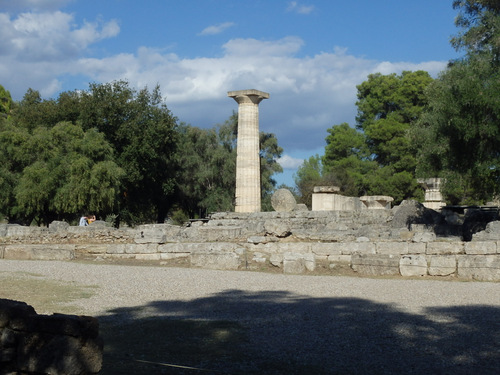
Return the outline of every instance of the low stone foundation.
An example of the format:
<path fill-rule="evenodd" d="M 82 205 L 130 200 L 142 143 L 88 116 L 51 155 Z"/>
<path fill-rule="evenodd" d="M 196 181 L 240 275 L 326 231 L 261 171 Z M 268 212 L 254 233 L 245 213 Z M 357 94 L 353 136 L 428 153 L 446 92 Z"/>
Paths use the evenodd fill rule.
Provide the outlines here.
<path fill-rule="evenodd" d="M 66 375 L 97 374 L 101 369 L 102 365 L 103 345 L 98 332 L 98 320 L 92 317 L 55 314 L 50 316 L 37 314 L 33 308 L 25 303 L 0 298 L 0 374 L 62 374 Z"/>
<path fill-rule="evenodd" d="M 182 227 L 166 224 L 142 225 L 136 228 L 117 229 L 107 227 L 102 223 L 85 227 L 71 227 L 64 223 L 54 223 L 48 228 L 28 228 L 16 226 L 0 225 L 0 259 L 21 259 L 42 260 L 49 259 L 68 260 L 85 258 L 153 260 L 165 264 L 218 269 L 260 269 L 265 266 L 278 268 L 284 273 L 308 273 L 322 269 L 349 268 L 362 275 L 399 275 L 404 277 L 427 276 L 454 277 L 471 280 L 500 281 L 500 221 L 491 221 L 484 231 L 474 234 L 471 242 L 462 240 L 460 219 L 455 217 L 451 224 L 446 222 L 447 217 L 414 203 L 392 209 L 348 211 L 310 211 L 247 213 L 218 213 L 203 221 L 196 221 Z"/>

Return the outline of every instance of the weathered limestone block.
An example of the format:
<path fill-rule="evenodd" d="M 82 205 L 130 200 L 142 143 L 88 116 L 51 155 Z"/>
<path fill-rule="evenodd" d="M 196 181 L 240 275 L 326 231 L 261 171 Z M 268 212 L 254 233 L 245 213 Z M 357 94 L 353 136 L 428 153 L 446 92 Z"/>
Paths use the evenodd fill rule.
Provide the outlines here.
<path fill-rule="evenodd" d="M 0 259 L 4 259 L 4 252 L 5 246 L 0 246 Z"/>
<path fill-rule="evenodd" d="M 404 241 L 407 241 L 412 239 L 414 235 L 414 233 L 409 230 L 407 229 L 409 228 L 393 228 L 389 229 L 389 238 L 392 239 Z"/>
<path fill-rule="evenodd" d="M 435 255 L 430 257 L 428 272 L 430 276 L 447 276 L 455 274 L 457 269 L 457 262 L 456 255 L 452 255 L 442 256 Z"/>
<path fill-rule="evenodd" d="M 222 242 L 205 243 L 199 242 L 201 243 L 170 243 L 158 245 L 157 251 L 161 253 L 182 253 L 205 252 L 232 252 L 241 247 L 238 243 Z"/>
<path fill-rule="evenodd" d="M 308 211 L 308 208 L 306 204 L 300 203 L 301 204 L 297 204 L 295 210 L 298 211 Z"/>
<path fill-rule="evenodd" d="M 102 366 L 102 359 L 103 345 L 99 333 L 98 320 L 92 317 L 55 314 L 50 316 L 44 315 L 38 315 L 32 307 L 22 302 L 0 299 L 0 373 L 5 374 L 16 373 L 31 374 L 53 374 L 58 375 L 95 374 L 99 372 Z"/>
<path fill-rule="evenodd" d="M 11 237 L 18 236 L 41 235 L 47 233 L 49 233 L 48 228 L 38 227 L 24 226 L 16 224 L 7 224 L 5 225 L 6 231 L 5 236 Z"/>
<path fill-rule="evenodd" d="M 137 228 L 136 233 L 133 240 L 137 243 L 155 243 L 160 244 L 162 243 L 175 241 L 180 235 L 182 228 L 178 226 L 167 224 L 150 224 L 146 225 L 142 225 Z"/>
<path fill-rule="evenodd" d="M 376 248 L 375 243 L 371 242 L 345 242 L 343 243 L 338 243 L 340 248 L 343 255 L 347 255 L 356 253 L 363 254 L 376 254 Z"/>
<path fill-rule="evenodd" d="M 209 242 L 218 241 L 225 241 L 237 239 L 241 236 L 241 231 L 242 231 L 241 227 L 235 227 L 219 226 L 215 227 L 203 226 L 199 228 L 199 234 L 201 238 L 205 241 Z"/>
<path fill-rule="evenodd" d="M 459 278 L 471 279 L 485 281 L 500 281 L 500 256 L 496 255 L 457 255 L 458 266 L 457 269 Z"/>
<path fill-rule="evenodd" d="M 245 243 L 245 248 L 249 251 L 258 251 L 263 252 L 269 254 L 282 254 L 287 252 L 298 253 L 311 253 L 311 246 L 315 244 L 303 242 L 274 242 L 272 243 L 246 244 Z"/>
<path fill-rule="evenodd" d="M 351 257 L 351 267 L 355 272 L 359 272 L 360 274 L 376 276 L 377 275 L 399 275 L 399 261 L 400 257 L 399 255 L 385 254 L 370 254 L 354 253 Z"/>
<path fill-rule="evenodd" d="M 75 249 L 78 254 L 105 254 L 107 253 L 110 246 L 109 244 L 86 244 L 84 245 L 80 244 L 75 246 Z"/>
<path fill-rule="evenodd" d="M 297 204 L 295 198 L 291 192 L 287 189 L 277 189 L 275 193 L 271 196 L 271 204 L 274 210 L 278 212 L 290 212 L 296 210 Z"/>
<path fill-rule="evenodd" d="M 327 257 L 327 261 L 331 263 L 340 264 L 350 265 L 351 263 L 351 255 L 330 255 Z"/>
<path fill-rule="evenodd" d="M 415 232 L 412 238 L 412 241 L 415 242 L 431 242 L 436 240 L 436 234 L 432 232 L 425 232 L 417 231 L 419 232 Z"/>
<path fill-rule="evenodd" d="M 354 211 L 361 210 L 362 205 L 358 197 L 347 197 L 342 195 L 336 194 L 329 192 L 318 192 L 312 194 L 312 211 L 316 212 L 319 211 Z"/>
<path fill-rule="evenodd" d="M 308 253 L 309 254 L 287 252 L 283 254 L 283 272 L 287 274 L 300 274 L 306 271 L 314 271 L 316 267 L 316 262 L 314 254 Z"/>
<path fill-rule="evenodd" d="M 283 263 L 283 254 L 272 254 L 270 257 L 270 264 L 276 267 L 281 267 Z"/>
<path fill-rule="evenodd" d="M 394 199 L 392 197 L 388 196 L 363 196 L 359 198 L 362 203 L 364 204 L 365 208 L 370 209 L 390 209 L 391 207 L 391 203 Z"/>
<path fill-rule="evenodd" d="M 190 263 L 192 267 L 197 267 L 210 269 L 231 270 L 237 270 L 240 266 L 240 260 L 238 255 L 232 252 L 222 252 L 207 251 L 203 252 L 194 252 L 190 254 Z"/>
<path fill-rule="evenodd" d="M 291 233 L 291 226 L 289 221 L 287 220 L 268 220 L 264 222 L 264 227 L 267 234 L 274 235 L 277 237 L 285 237 L 290 235 Z"/>
<path fill-rule="evenodd" d="M 400 272 L 402 276 L 423 276 L 427 275 L 427 261 L 424 255 L 403 255 L 400 260 L 399 267 L 400 265 Z"/>
<path fill-rule="evenodd" d="M 161 254 L 159 253 L 137 253 L 139 254 L 135 254 L 135 259 L 145 261 L 152 261 L 161 260 Z"/>
<path fill-rule="evenodd" d="M 49 244 L 45 245 L 6 245 L 4 251 L 4 259 L 31 260 L 69 260 L 74 259 L 75 255 L 74 245 L 66 245 Z"/>
<path fill-rule="evenodd" d="M 49 232 L 62 232 L 67 231 L 69 227 L 69 223 L 62 221 L 54 221 L 49 224 Z"/>
<path fill-rule="evenodd" d="M 472 239 L 472 241 L 481 241 L 500 240 L 500 221 L 490 221 L 486 226 L 485 230 L 473 234 Z"/>
<path fill-rule="evenodd" d="M 328 243 L 312 243 L 311 246 L 311 251 L 318 256 L 340 255 L 342 254 L 342 249 L 339 243 L 330 243 L 326 242 Z"/>
<path fill-rule="evenodd" d="M 408 254 L 425 254 L 427 246 L 426 243 L 415 243 L 411 242 L 409 243 L 408 244 Z"/>
<path fill-rule="evenodd" d="M 106 247 L 106 254 L 124 254 L 125 252 L 125 244 L 107 244 Z"/>
<path fill-rule="evenodd" d="M 266 255 L 262 253 L 258 252 L 254 252 L 252 258 L 252 262 L 261 263 L 265 263 L 267 260 Z"/>
<path fill-rule="evenodd" d="M 161 253 L 159 254 L 160 258 L 160 260 L 164 260 L 166 261 L 180 259 L 184 258 L 188 258 L 190 255 L 191 254 L 187 252 L 185 253 Z"/>
<path fill-rule="evenodd" d="M 266 236 L 251 236 L 247 238 L 247 242 L 249 243 L 256 244 L 264 244 L 272 242 L 277 242 L 278 239 L 276 237 Z"/>
<path fill-rule="evenodd" d="M 436 255 L 457 254 L 464 254 L 464 247 L 463 242 L 453 241 L 448 242 L 431 242 L 427 243 L 426 254 L 431 255 Z"/>
<path fill-rule="evenodd" d="M 397 255 L 404 254 L 408 254 L 408 243 L 406 242 L 377 242 L 375 243 L 376 249 L 376 253 L 379 254 L 392 254 Z"/>
<path fill-rule="evenodd" d="M 442 207 L 446 205 L 446 203 L 443 199 L 441 191 L 442 184 L 444 183 L 445 179 L 439 178 L 432 178 L 422 179 L 422 178 L 417 180 L 418 183 L 422 185 L 425 190 L 425 197 L 424 206 L 431 209 L 438 210 Z"/>
<path fill-rule="evenodd" d="M 497 243 L 494 241 L 475 241 L 473 242 L 465 242 L 465 253 L 469 255 L 475 255 L 496 254 L 497 252 Z"/>
<path fill-rule="evenodd" d="M 124 244 L 125 254 L 150 254 L 157 253 L 158 251 L 158 245 L 155 243 L 146 243 L 142 244 Z"/>
<path fill-rule="evenodd" d="M 314 186 L 313 191 L 313 193 L 340 193 L 340 188 L 339 186 L 335 186 L 331 185 L 333 186 Z"/>

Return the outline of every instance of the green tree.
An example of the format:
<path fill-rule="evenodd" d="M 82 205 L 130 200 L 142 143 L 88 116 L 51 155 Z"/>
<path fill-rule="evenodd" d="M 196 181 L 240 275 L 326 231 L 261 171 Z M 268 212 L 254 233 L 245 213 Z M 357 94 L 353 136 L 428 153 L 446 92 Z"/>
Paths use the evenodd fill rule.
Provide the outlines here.
<path fill-rule="evenodd" d="M 93 130 L 84 132 L 80 126 L 69 123 L 60 123 L 51 128 L 38 127 L 18 144 L 17 151 L 26 166 L 22 170 L 14 189 L 15 201 L 15 210 L 11 212 L 17 220 L 28 223 L 35 219 L 46 225 L 56 219 L 65 219 L 69 221 L 76 216 L 89 211 L 102 215 L 113 211 L 123 172 L 112 160 L 112 149 L 101 134 Z"/>
<path fill-rule="evenodd" d="M 500 104 L 499 100 L 500 84 L 500 71 L 483 58 L 471 58 L 456 62 L 445 71 L 428 89 L 429 105 L 427 112 L 422 116 L 414 135 L 415 145 L 419 150 L 419 166 L 417 170 L 419 176 L 438 176 L 446 178 L 448 182 L 444 188 L 449 202 L 456 204 L 483 203 L 499 192 L 498 186 L 500 175 Z"/>
<path fill-rule="evenodd" d="M 346 123 L 334 126 L 328 130 L 329 135 L 326 138 L 326 142 L 325 153 L 322 160 L 325 167 L 323 177 L 327 180 L 335 180 L 337 185 L 340 187 L 343 194 L 357 196 L 366 194 L 369 188 L 366 176 L 374 173 L 377 168 L 377 163 L 372 160 L 372 156 L 365 135 L 361 132 L 351 127 Z"/>
<path fill-rule="evenodd" d="M 7 118 L 7 117 L 10 113 L 10 112 L 12 105 L 12 99 L 9 91 L 5 89 L 1 84 L 0 87 L 0 118 Z"/>
<path fill-rule="evenodd" d="M 306 204 L 310 209 L 312 205 L 312 195 L 314 186 L 318 186 L 323 185 L 323 164 L 319 155 L 309 157 L 309 159 L 305 159 L 302 164 L 297 170 L 294 176 L 295 183 L 299 194 L 298 202 Z"/>
<path fill-rule="evenodd" d="M 94 128 L 105 135 L 106 139 L 114 148 L 117 164 L 125 171 L 120 213 L 121 219 L 131 222 L 163 221 L 172 205 L 175 191 L 175 177 L 176 171 L 175 156 L 178 135 L 177 128 L 177 120 L 168 109 L 162 98 L 159 85 L 150 92 L 147 88 L 137 91 L 129 87 L 128 83 L 123 80 L 105 84 L 91 84 L 88 92 L 81 93 L 79 121 L 86 130 Z M 65 101 L 71 101 L 75 97 L 68 97 Z"/>
<path fill-rule="evenodd" d="M 499 64 L 500 38 L 500 5 L 498 1 L 478 0 L 454 1 L 453 6 L 460 11 L 456 19 L 456 26 L 460 28 L 459 34 L 450 41 L 457 50 L 464 50 L 468 54 L 463 58 L 450 63 L 448 67 L 428 89 L 429 104 L 412 135 L 415 147 L 418 151 L 419 162 L 417 170 L 418 175 L 424 177 L 431 175 L 446 178 L 444 193 L 451 204 L 470 204 L 483 203 L 499 193 L 500 171 L 500 153 L 500 106 L 499 102 L 500 78 Z"/>
<path fill-rule="evenodd" d="M 364 195 L 388 195 L 393 197 L 396 203 L 408 198 L 421 196 L 421 190 L 415 179 L 416 151 L 410 146 L 409 130 L 420 116 L 426 104 L 425 89 L 433 80 L 427 72 L 421 71 L 412 72 L 406 71 L 399 75 L 395 74 L 383 75 L 379 73 L 369 75 L 367 80 L 357 86 L 358 92 L 356 128 L 352 128 L 346 123 L 335 125 L 328 130 L 327 144 L 323 158 L 324 176 L 338 184 L 344 194 L 357 196 Z"/>
<path fill-rule="evenodd" d="M 490 55 L 492 59 L 496 64 L 500 63 L 500 2 L 497 0 L 453 0 L 453 8 L 460 10 L 455 20 L 455 24 L 460 30 L 457 35 L 452 38 L 451 43 L 456 50 L 464 50 L 471 55 L 485 54 Z"/>
<path fill-rule="evenodd" d="M 357 123 L 356 127 L 365 133 L 367 144 L 375 160 L 382 166 L 392 166 L 396 172 L 403 171 L 412 171 L 415 167 L 415 161 L 411 154 L 407 132 L 413 122 L 418 119 L 427 101 L 424 93 L 427 86 L 431 83 L 432 79 L 427 72 L 421 71 L 412 72 L 406 71 L 399 75 L 394 74 L 384 75 L 378 73 L 369 75 L 367 80 L 358 86 L 358 114 L 356 118 Z"/>

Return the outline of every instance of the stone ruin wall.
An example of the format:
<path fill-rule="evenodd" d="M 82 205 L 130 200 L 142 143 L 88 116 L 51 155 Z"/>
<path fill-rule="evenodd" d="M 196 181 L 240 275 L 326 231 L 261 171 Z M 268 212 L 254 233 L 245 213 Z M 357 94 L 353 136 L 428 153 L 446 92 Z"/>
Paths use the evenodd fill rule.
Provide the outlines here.
<path fill-rule="evenodd" d="M 303 211 L 247 213 L 215 213 L 208 219 L 193 222 L 182 227 L 166 224 L 155 224 L 119 229 L 108 227 L 101 221 L 87 227 L 74 227 L 62 222 L 54 222 L 47 228 L 0 224 L 0 259 L 50 259 L 57 260 L 88 259 L 132 259 L 158 262 L 165 265 L 179 265 L 214 269 L 253 270 L 275 268 L 286 274 L 310 273 L 324 271 L 334 274 L 336 269 L 347 268 L 362 275 L 436 276 L 475 280 L 500 281 L 500 221 L 491 221 L 484 231 L 474 234 L 472 241 L 462 241 L 463 223 L 455 217 L 445 219 L 442 215 L 415 203 L 408 205 L 413 211 L 398 206 L 392 209 L 341 211 Z"/>
<path fill-rule="evenodd" d="M 98 319 L 91 317 L 59 314 L 47 315 L 38 315 L 32 307 L 23 302 L 0 299 L 0 374 L 62 374 L 66 375 L 97 374 L 101 370 L 103 357 L 103 344 L 99 334 Z"/>

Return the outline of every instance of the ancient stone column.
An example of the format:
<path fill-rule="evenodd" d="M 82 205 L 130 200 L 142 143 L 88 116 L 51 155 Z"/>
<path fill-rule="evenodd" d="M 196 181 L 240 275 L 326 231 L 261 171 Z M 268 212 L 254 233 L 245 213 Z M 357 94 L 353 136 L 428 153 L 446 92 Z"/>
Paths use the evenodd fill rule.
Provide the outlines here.
<path fill-rule="evenodd" d="M 235 212 L 260 212 L 261 208 L 260 173 L 259 138 L 259 110 L 258 105 L 264 99 L 269 98 L 269 94 L 261 91 L 251 89 L 249 90 L 232 91 L 228 92 L 228 97 L 233 97 L 238 104 L 238 125 L 237 148 L 236 179 Z"/>

